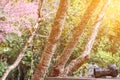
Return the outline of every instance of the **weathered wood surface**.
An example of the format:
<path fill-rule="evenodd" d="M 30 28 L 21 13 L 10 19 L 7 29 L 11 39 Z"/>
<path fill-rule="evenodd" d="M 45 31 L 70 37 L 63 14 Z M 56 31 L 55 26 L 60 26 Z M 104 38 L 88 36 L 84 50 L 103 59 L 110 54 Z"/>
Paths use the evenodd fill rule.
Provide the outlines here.
<path fill-rule="evenodd" d="M 49 78 L 45 78 L 45 80 L 120 80 L 120 78 L 85 78 L 73 77 L 47 77 Z"/>

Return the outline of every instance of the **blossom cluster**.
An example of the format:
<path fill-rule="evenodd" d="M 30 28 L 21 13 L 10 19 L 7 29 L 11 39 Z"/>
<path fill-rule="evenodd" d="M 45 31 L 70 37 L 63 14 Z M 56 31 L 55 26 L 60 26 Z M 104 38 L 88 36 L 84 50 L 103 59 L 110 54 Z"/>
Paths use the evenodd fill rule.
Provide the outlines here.
<path fill-rule="evenodd" d="M 9 33 L 14 33 L 18 34 L 19 37 L 22 33 L 20 32 L 20 28 L 24 28 L 24 29 L 32 27 L 33 21 L 34 23 L 37 18 L 37 8 L 38 10 L 37 2 L 25 2 L 24 0 L 20 0 L 16 2 L 12 0 L 13 1 L 7 0 L 1 0 L 0 5 L 0 41 L 5 40 L 5 35 Z"/>

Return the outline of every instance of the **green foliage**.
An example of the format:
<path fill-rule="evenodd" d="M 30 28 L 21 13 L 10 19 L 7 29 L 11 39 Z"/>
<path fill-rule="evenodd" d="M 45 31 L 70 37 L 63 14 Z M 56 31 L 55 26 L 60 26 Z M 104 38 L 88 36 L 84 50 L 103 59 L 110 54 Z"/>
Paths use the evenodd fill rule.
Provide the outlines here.
<path fill-rule="evenodd" d="M 0 62 L 0 77 L 1 77 L 8 66 L 9 65 L 5 62 Z"/>
<path fill-rule="evenodd" d="M 31 51 L 26 51 L 26 52 L 25 56 L 23 60 L 23 64 L 25 64 L 27 66 L 31 66 L 31 64 L 33 56 L 33 52 Z"/>
<path fill-rule="evenodd" d="M 114 64 L 118 67 L 119 73 L 120 71 L 120 61 L 119 63 L 120 59 L 120 54 L 119 53 L 113 54 L 111 52 L 107 52 L 105 51 L 99 50 L 96 54 L 91 57 L 90 62 L 94 62 L 98 65 L 100 66 L 98 67 L 106 67 L 110 64 Z"/>
<path fill-rule="evenodd" d="M 115 62 L 115 58 L 113 57 L 111 53 L 103 51 L 99 50 L 101 51 L 98 51 L 98 53 L 95 53 L 97 54 L 93 56 L 91 60 L 94 62 L 98 63 L 100 66 L 104 67 L 109 64 L 111 64 Z"/>
<path fill-rule="evenodd" d="M 77 71 L 73 72 L 73 76 L 78 77 L 79 76 L 80 77 L 84 77 L 82 76 L 87 77 L 88 73 L 87 75 L 88 71 L 88 63 L 86 63 L 82 65 Z"/>

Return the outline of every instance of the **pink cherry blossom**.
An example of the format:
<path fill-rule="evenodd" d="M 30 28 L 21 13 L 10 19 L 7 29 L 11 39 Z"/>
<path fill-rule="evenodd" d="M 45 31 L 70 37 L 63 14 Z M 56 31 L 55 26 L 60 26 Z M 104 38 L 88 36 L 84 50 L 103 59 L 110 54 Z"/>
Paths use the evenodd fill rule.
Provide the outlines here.
<path fill-rule="evenodd" d="M 3 34 L 5 33 L 6 34 L 11 33 L 15 33 L 19 35 L 17 36 L 21 36 L 22 35 L 22 31 L 21 33 L 20 28 L 26 28 L 24 29 L 29 28 L 31 28 L 33 24 L 31 24 L 30 19 L 35 22 L 36 21 L 38 16 L 37 13 L 38 6 L 37 6 L 36 2 L 28 2 L 30 3 L 23 1 L 25 0 L 19 0 L 19 1 L 15 3 L 14 1 L 9 1 L 8 3 L 8 0 L 1 0 L 0 5 L 2 5 L 2 9 L 1 11 L 3 12 L 1 16 L 0 14 L 0 17 L 3 16 L 7 19 L 4 21 L 0 21 L 0 32 L 1 30 L 0 36 L 0 40 L 3 40 L 4 36 Z M 16 22 L 20 23 L 19 24 L 15 26 L 16 25 L 12 25 Z"/>

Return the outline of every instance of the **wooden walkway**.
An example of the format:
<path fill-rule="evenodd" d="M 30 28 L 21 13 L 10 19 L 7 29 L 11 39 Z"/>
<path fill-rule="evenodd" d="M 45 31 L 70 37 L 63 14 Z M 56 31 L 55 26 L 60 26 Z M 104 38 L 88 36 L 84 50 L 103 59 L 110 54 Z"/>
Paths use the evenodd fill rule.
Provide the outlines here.
<path fill-rule="evenodd" d="M 61 77 L 57 78 L 59 77 L 49 77 L 44 80 L 120 80 L 120 78 L 85 78 L 73 77 L 63 77 L 65 78 Z"/>

